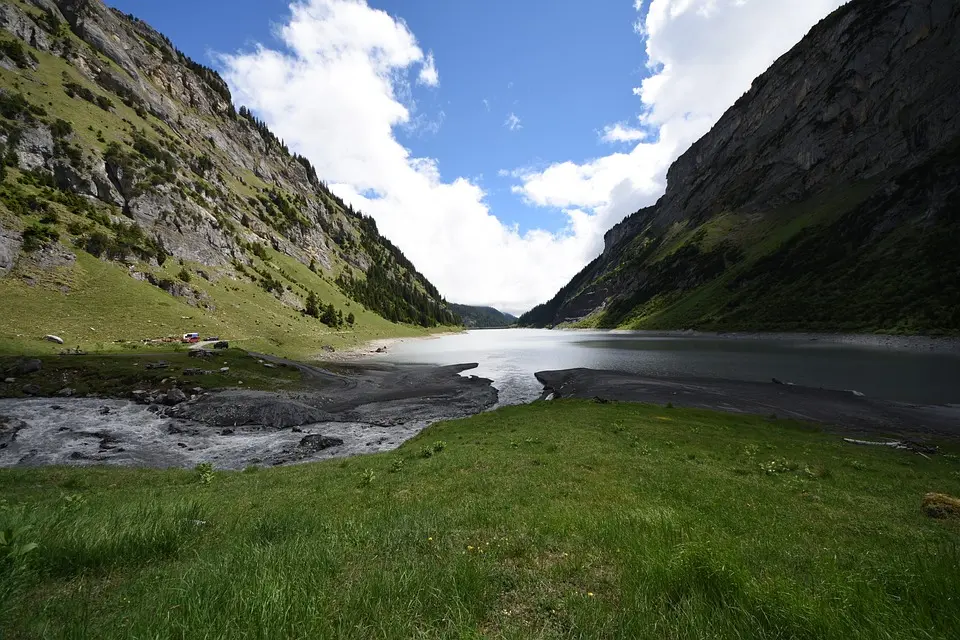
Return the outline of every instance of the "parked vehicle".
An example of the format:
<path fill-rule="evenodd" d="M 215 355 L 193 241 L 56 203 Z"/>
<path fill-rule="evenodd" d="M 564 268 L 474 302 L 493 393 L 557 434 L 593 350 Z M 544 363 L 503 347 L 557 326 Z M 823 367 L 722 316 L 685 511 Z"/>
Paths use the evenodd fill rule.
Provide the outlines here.
<path fill-rule="evenodd" d="M 185 343 L 198 343 L 200 340 L 200 333 L 188 333 L 183 335 L 182 342 Z"/>

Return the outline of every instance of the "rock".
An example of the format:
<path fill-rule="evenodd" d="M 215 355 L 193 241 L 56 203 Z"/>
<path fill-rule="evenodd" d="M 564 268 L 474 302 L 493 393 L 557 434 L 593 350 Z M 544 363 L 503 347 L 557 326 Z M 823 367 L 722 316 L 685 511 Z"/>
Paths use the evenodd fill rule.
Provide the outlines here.
<path fill-rule="evenodd" d="M 170 365 L 165 361 L 158 361 L 156 362 L 149 363 L 144 367 L 148 370 L 159 369 L 167 369 Z"/>
<path fill-rule="evenodd" d="M 28 384 L 22 387 L 22 392 L 27 395 L 32 396 L 39 396 L 42 392 L 41 388 L 34 384 Z"/>
<path fill-rule="evenodd" d="M 387 348 L 382 346 L 380 347 L 379 347 L 374 351 L 377 353 L 385 353 L 387 350 Z"/>
<path fill-rule="evenodd" d="M 5 378 L 4 381 L 7 384 L 14 384 L 16 381 L 16 379 L 12 377 L 7 377 L 9 378 Z"/>
<path fill-rule="evenodd" d="M 42 370 L 43 366 L 41 361 L 37 359 L 30 359 L 22 361 L 17 367 L 15 371 L 19 374 L 30 374 L 38 372 Z"/>
<path fill-rule="evenodd" d="M 303 429 L 299 427 L 295 426 L 291 428 L 291 432 L 296 433 L 303 433 Z"/>
<path fill-rule="evenodd" d="M 193 349 L 189 351 L 188 357 L 193 358 L 209 358 L 213 356 L 213 354 L 211 351 L 204 349 Z"/>
<path fill-rule="evenodd" d="M 599 396 L 595 396 L 593 399 L 594 402 L 598 404 L 606 404 L 610 402 L 606 399 Z"/>
<path fill-rule="evenodd" d="M 144 390 L 135 390 L 131 392 L 132 399 L 139 403 L 146 403 L 148 398 L 149 393 Z"/>
<path fill-rule="evenodd" d="M 230 344 L 226 341 L 219 341 L 214 344 L 213 345 L 213 349 L 221 350 L 224 349 L 228 349 Z"/>
<path fill-rule="evenodd" d="M 74 389 L 67 387 L 58 391 L 56 395 L 59 397 L 72 397 L 76 391 Z"/>
<path fill-rule="evenodd" d="M 298 447 L 315 451 L 320 451 L 345 444 L 342 439 L 320 435 L 308 435 L 301 439 Z"/>
<path fill-rule="evenodd" d="M 222 430 L 221 435 L 233 435 L 234 433 L 234 429 L 228 428 Z"/>
<path fill-rule="evenodd" d="M 230 368 L 228 367 L 223 367 L 219 369 L 219 372 L 222 374 L 228 373 L 230 370 Z"/>
<path fill-rule="evenodd" d="M 960 518 L 960 499 L 941 493 L 927 493 L 922 500 L 922 510 L 930 517 L 939 519 L 954 518 Z"/>
<path fill-rule="evenodd" d="M 192 389 L 193 393 L 198 394 L 198 395 L 203 393 L 204 391 L 204 389 L 199 387 L 196 387 Z"/>
<path fill-rule="evenodd" d="M 99 414 L 102 415 L 107 415 L 111 413 L 111 411 L 110 407 L 106 406 L 102 406 L 99 410 Z"/>
<path fill-rule="evenodd" d="M 63 406 L 56 404 L 54 404 L 50 406 L 51 411 L 52 410 L 59 411 L 63 410 Z"/>
<path fill-rule="evenodd" d="M 276 369 L 276 365 L 271 363 L 264 363 L 263 366 L 266 368 Z"/>
<path fill-rule="evenodd" d="M 11 230 L 7 230 L 0 226 L 0 276 L 6 275 L 12 270 L 17 260 L 22 244 L 22 237 L 20 233 Z"/>
<path fill-rule="evenodd" d="M 205 374 L 206 372 L 205 370 L 197 368 L 187 368 L 182 371 L 185 376 L 197 376 Z"/>
<path fill-rule="evenodd" d="M 783 385 L 784 383 L 780 380 L 776 378 L 772 378 L 773 385 L 774 384 L 779 385 Z"/>
<path fill-rule="evenodd" d="M 177 446 L 183 448 L 187 448 L 188 445 L 184 443 L 178 441 Z"/>
<path fill-rule="evenodd" d="M 164 404 L 171 406 L 179 405 L 187 401 L 187 397 L 185 393 L 177 388 L 174 388 L 169 390 L 164 399 Z"/>

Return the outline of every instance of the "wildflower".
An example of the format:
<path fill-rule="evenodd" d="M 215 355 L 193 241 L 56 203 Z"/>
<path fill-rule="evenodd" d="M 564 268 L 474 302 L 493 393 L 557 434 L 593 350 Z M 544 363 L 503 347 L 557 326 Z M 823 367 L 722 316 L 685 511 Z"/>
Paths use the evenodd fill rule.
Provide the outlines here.
<path fill-rule="evenodd" d="M 593 592 L 589 592 L 587 593 L 588 597 L 594 597 L 595 594 Z"/>
<path fill-rule="evenodd" d="M 468 545 L 467 548 L 468 551 L 473 551 L 474 549 L 474 547 L 470 545 Z"/>
<path fill-rule="evenodd" d="M 433 541 L 433 538 L 432 537 L 428 537 L 427 541 L 428 540 L 429 541 Z"/>

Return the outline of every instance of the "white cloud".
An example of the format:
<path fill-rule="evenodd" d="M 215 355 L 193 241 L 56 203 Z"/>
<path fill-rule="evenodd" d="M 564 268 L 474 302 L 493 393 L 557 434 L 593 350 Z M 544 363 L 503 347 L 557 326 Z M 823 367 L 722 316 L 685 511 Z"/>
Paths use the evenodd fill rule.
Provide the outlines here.
<path fill-rule="evenodd" d="M 643 130 L 630 127 L 622 123 L 614 123 L 616 124 L 606 126 L 601 137 L 602 142 L 612 143 L 635 142 L 646 139 L 646 134 Z"/>
<path fill-rule="evenodd" d="M 652 0 L 644 23 L 649 57 L 658 71 L 638 89 L 643 127 L 659 132 L 655 142 L 640 142 L 628 153 L 616 153 L 582 163 L 567 162 L 507 173 L 519 181 L 513 188 L 530 202 L 561 208 L 567 224 L 558 234 L 535 229 L 521 235 L 516 226 L 504 224 L 489 211 L 482 187 L 463 177 L 444 179 L 436 159 L 415 157 L 394 138 L 395 128 L 416 125 L 408 92 L 411 72 L 428 85 L 436 66 L 404 23 L 360 0 L 301 0 L 292 4 L 290 18 L 278 31 L 284 50 L 262 47 L 222 58 L 224 71 L 238 102 L 252 107 L 294 149 L 311 159 L 320 174 L 339 195 L 376 219 L 380 228 L 451 301 L 492 305 L 515 313 L 549 298 L 600 249 L 603 232 L 624 215 L 655 200 L 662 191 L 666 167 L 684 148 L 701 135 L 775 57 L 788 49 L 818 19 L 840 0 Z"/>
<path fill-rule="evenodd" d="M 489 112 L 490 110 L 490 103 L 488 99 L 484 98 L 483 100 L 482 98 L 482 102 L 485 107 L 486 111 Z"/>
<path fill-rule="evenodd" d="M 421 69 L 418 78 L 418 83 L 433 87 L 437 87 L 439 84 L 439 74 L 435 64 L 433 52 L 432 51 L 427 54 L 426 60 Z"/>
<path fill-rule="evenodd" d="M 511 112 L 507 117 L 504 123 L 505 128 L 506 126 L 510 131 L 515 131 L 522 128 L 521 119 Z"/>

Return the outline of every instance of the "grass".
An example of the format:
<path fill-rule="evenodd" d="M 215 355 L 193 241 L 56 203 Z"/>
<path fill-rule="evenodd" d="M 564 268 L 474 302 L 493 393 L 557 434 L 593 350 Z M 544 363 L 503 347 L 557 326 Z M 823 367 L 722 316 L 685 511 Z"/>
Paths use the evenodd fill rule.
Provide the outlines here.
<path fill-rule="evenodd" d="M 11 385 L 0 385 L 0 397 L 23 397 L 22 388 L 24 384 L 33 384 L 40 388 L 40 396 L 52 397 L 63 388 L 70 388 L 78 396 L 91 395 L 113 397 L 128 397 L 133 390 L 168 390 L 174 387 L 214 389 L 229 387 L 274 390 L 298 388 L 301 377 L 299 370 L 288 367 L 265 368 L 256 358 L 238 349 L 219 350 L 210 360 L 190 358 L 186 349 L 176 345 L 158 353 L 156 347 L 130 349 L 127 353 L 53 356 L 40 357 L 43 368 L 38 372 L 20 376 L 14 371 L 23 358 L 15 356 L 0 356 L 0 378 L 14 377 L 17 382 Z M 184 375 L 183 370 L 192 368 L 208 371 L 201 375 Z M 146 368 L 161 361 L 168 363 L 168 368 Z M 228 368 L 227 373 L 219 370 L 224 367 Z"/>
<path fill-rule="evenodd" d="M 16 309 L 16 313 L 0 315 L 0 353 L 25 354 L 57 353 L 62 347 L 41 340 L 45 334 L 60 335 L 70 348 L 78 346 L 85 351 L 108 352 L 127 348 L 121 342 L 180 335 L 189 331 L 216 334 L 249 350 L 303 357 L 316 356 L 325 344 L 340 350 L 377 338 L 427 335 L 431 331 L 418 327 L 393 324 L 344 297 L 328 279 L 323 279 L 292 259 L 270 250 L 271 259 L 319 294 L 323 300 L 357 316 L 356 326 L 335 330 L 284 305 L 251 280 L 220 277 L 211 282 L 193 274 L 190 285 L 208 296 L 213 309 L 196 308 L 150 284 L 130 277 L 122 266 L 97 259 L 81 250 L 76 250 L 76 263 L 69 267 L 29 271 L 20 263 L 11 276 L 0 279 L 0 296 L 7 308 Z M 156 273 L 175 279 L 181 266 L 172 258 Z M 204 271 L 217 275 L 217 269 L 203 266 Z M 35 284 L 28 284 L 22 276 L 33 277 Z"/>
<path fill-rule="evenodd" d="M 960 587 L 960 521 L 928 519 L 920 510 L 927 491 L 960 494 L 960 463 L 954 458 L 852 446 L 806 425 L 734 415 L 640 405 L 562 401 L 510 408 L 433 426 L 396 452 L 282 468 L 215 473 L 208 483 L 196 471 L 72 468 L 0 470 L 0 530 L 29 526 L 20 541 L 40 546 L 8 563 L 0 619 L 8 637 L 403 638 L 952 638 L 960 626 L 960 613 L 953 604 Z"/>

